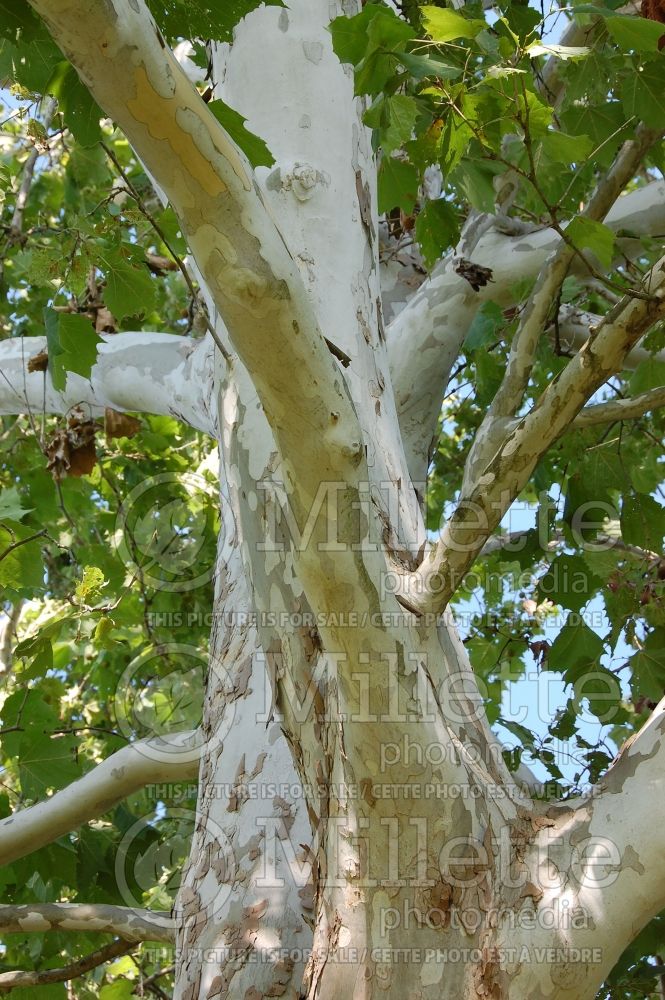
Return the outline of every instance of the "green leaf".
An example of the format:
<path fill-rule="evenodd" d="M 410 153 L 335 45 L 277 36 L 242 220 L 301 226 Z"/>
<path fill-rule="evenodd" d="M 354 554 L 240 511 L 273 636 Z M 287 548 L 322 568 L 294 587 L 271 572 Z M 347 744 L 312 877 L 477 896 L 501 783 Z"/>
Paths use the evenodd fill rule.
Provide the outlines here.
<path fill-rule="evenodd" d="M 64 390 L 66 383 L 66 373 L 72 371 L 88 379 L 96 361 L 98 346 L 102 341 L 95 331 L 90 320 L 85 316 L 69 313 L 59 313 L 47 306 L 44 310 L 44 321 L 46 330 L 48 349 L 48 364 L 54 388 L 60 391 Z"/>
<path fill-rule="evenodd" d="M 28 593 L 32 589 L 43 588 L 44 569 L 41 558 L 40 545 L 43 541 L 42 537 L 34 538 L 36 531 L 15 521 L 5 520 L 0 525 L 0 585 L 20 594 Z"/>
<path fill-rule="evenodd" d="M 665 361 L 661 361 L 656 358 L 648 358 L 639 364 L 632 375 L 629 383 L 631 395 L 638 395 L 652 389 L 665 385 Z"/>
<path fill-rule="evenodd" d="M 411 138 L 416 120 L 419 112 L 415 99 L 406 95 L 395 95 L 386 101 L 389 118 L 389 125 L 382 135 L 382 151 L 387 154 L 400 147 Z"/>
<path fill-rule="evenodd" d="M 477 311 L 467 333 L 464 343 L 464 350 L 473 351 L 487 347 L 496 340 L 499 332 L 505 325 L 502 308 L 492 301 L 486 301 Z"/>
<path fill-rule="evenodd" d="M 451 80 L 456 79 L 463 74 L 463 68 L 446 62 L 435 57 L 418 53 L 399 52 L 399 60 L 402 64 L 417 81 L 432 76 L 442 80 Z"/>
<path fill-rule="evenodd" d="M 605 18 L 605 23 L 610 33 L 619 46 L 624 50 L 642 52 L 659 52 L 659 42 L 665 33 L 665 27 L 659 22 L 634 15 L 626 16 L 617 15 Z"/>
<path fill-rule="evenodd" d="M 457 39 L 473 39 L 488 26 L 483 20 L 466 18 L 461 14 L 449 9 L 445 9 L 428 5 L 421 8 L 424 25 L 428 34 L 436 43 L 445 43 Z"/>
<path fill-rule="evenodd" d="M 662 698 L 665 687 L 665 628 L 660 627 L 649 633 L 640 651 L 631 658 L 630 663 L 632 673 L 631 686 L 634 691 L 657 702 Z"/>
<path fill-rule="evenodd" d="M 421 252 L 427 266 L 431 268 L 447 249 L 456 245 L 459 239 L 460 231 L 460 225 L 459 214 L 452 204 L 442 199 L 438 199 L 434 201 L 429 201 L 417 217 L 416 224 L 416 238 L 419 244 Z"/>
<path fill-rule="evenodd" d="M 643 63 L 634 62 L 634 71 L 627 76 L 622 85 L 621 90 L 624 108 L 627 114 L 633 116 L 654 128 L 665 128 L 665 62 L 662 58 L 648 61 Z"/>
<path fill-rule="evenodd" d="M 604 224 L 579 216 L 572 220 L 566 229 L 566 233 L 578 249 L 583 250 L 587 249 L 593 253 L 604 268 L 610 268 L 614 256 L 615 240 L 615 234 Z"/>
<path fill-rule="evenodd" d="M 6 520 L 19 521 L 28 513 L 35 508 L 24 508 L 17 487 L 4 488 L 0 493 L 0 521 Z"/>
<path fill-rule="evenodd" d="M 75 595 L 77 600 L 81 603 L 86 603 L 89 597 L 95 594 L 99 593 L 104 583 L 104 574 L 102 570 L 95 566 L 84 566 L 82 579 L 78 583 L 75 589 Z"/>
<path fill-rule="evenodd" d="M 392 157 L 384 157 L 381 162 L 378 178 L 378 209 L 380 214 L 398 207 L 410 214 L 414 209 L 417 197 L 419 182 L 418 171 L 410 164 Z"/>
<path fill-rule="evenodd" d="M 47 790 L 62 788 L 81 775 L 74 754 L 78 742 L 70 735 L 51 735 L 60 725 L 60 719 L 56 711 L 44 701 L 43 693 L 35 687 L 26 692 L 19 691 L 9 697 L 3 707 L 3 724 L 8 728 L 17 727 L 16 731 L 4 734 L 3 741 L 6 752 L 18 760 L 22 792 L 27 797 L 33 799 L 42 798 Z"/>
<path fill-rule="evenodd" d="M 333 41 L 333 48 L 340 61 L 356 66 L 371 53 L 381 49 L 401 49 L 406 42 L 415 37 L 415 32 L 409 25 L 388 8 L 376 3 L 368 3 L 359 14 L 352 17 L 341 16 L 333 20 L 329 27 Z"/>
<path fill-rule="evenodd" d="M 246 118 L 219 99 L 208 103 L 209 109 L 239 148 L 244 152 L 253 167 L 264 166 L 269 167 L 273 165 L 275 161 L 265 141 L 248 130 L 245 126 Z"/>
<path fill-rule="evenodd" d="M 571 613 L 549 650 L 546 665 L 547 669 L 561 672 L 566 683 L 573 683 L 585 673 L 597 670 L 604 650 L 604 644 L 598 635 L 576 614 Z"/>
<path fill-rule="evenodd" d="M 103 293 L 104 302 L 115 317 L 120 320 L 128 316 L 140 315 L 150 311 L 153 307 L 155 299 L 155 285 L 149 274 L 147 267 L 142 263 L 136 247 L 123 243 L 119 247 L 101 251 L 98 255 L 100 268 L 105 272 L 106 286 Z M 135 263 L 138 255 L 139 262 Z"/>
<path fill-rule="evenodd" d="M 75 69 L 67 60 L 59 62 L 46 86 L 46 91 L 58 99 L 58 107 L 64 117 L 65 122 L 76 139 L 83 147 L 94 146 L 102 137 L 100 122 L 102 111 L 93 99 L 88 88 L 82 84 Z"/>
<path fill-rule="evenodd" d="M 184 39 L 209 39 L 219 42 L 232 40 L 233 30 L 241 19 L 263 4 L 268 6 L 285 7 L 283 0 L 225 0 L 221 2 L 214 0 L 186 0 L 148 0 L 148 5 L 157 23 L 169 40 L 174 41 Z"/>
<path fill-rule="evenodd" d="M 645 494 L 636 494 L 624 496 L 620 518 L 622 538 L 626 543 L 657 552 L 661 552 L 665 531 L 665 508 L 661 507 L 653 497 Z"/>
<path fill-rule="evenodd" d="M 131 1000 L 134 994 L 135 983 L 127 979 L 119 980 L 111 984 L 103 985 L 99 993 L 99 1000 Z"/>
<path fill-rule="evenodd" d="M 593 149 L 594 144 L 592 139 L 586 135 L 570 135 L 562 132 L 552 131 L 546 133 L 541 140 L 542 147 L 549 159 L 557 163 L 561 163 L 566 165 L 585 161 Z"/>
<path fill-rule="evenodd" d="M 563 553 L 554 559 L 544 577 L 539 581 L 538 590 L 540 600 L 548 599 L 559 605 L 572 611 L 579 611 L 588 601 L 597 589 L 600 581 L 591 571 L 584 559 L 580 555 Z"/>

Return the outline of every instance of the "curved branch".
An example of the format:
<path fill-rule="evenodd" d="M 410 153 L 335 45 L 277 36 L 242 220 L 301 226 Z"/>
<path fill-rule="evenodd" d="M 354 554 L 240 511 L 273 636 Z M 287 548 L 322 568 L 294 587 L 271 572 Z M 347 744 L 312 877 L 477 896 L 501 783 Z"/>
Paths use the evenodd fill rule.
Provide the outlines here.
<path fill-rule="evenodd" d="M 454 272 L 453 253 L 443 259 L 387 327 L 387 341 L 396 400 L 411 477 L 416 482 L 425 480 L 428 455 L 435 435 L 443 397 L 453 367 L 476 312 L 483 303 L 490 300 L 504 307 L 514 304 L 514 289 L 518 282 L 535 277 L 561 239 L 551 228 L 516 235 L 502 232 L 498 219 L 494 227 L 480 238 L 473 255 L 473 262 L 492 270 L 492 282 L 475 292 L 464 278 Z M 607 214 L 605 222 L 617 235 L 621 251 L 629 257 L 637 256 L 642 246 L 640 237 L 665 233 L 665 182 L 656 181 L 620 197 Z M 578 262 L 574 260 L 570 270 L 575 271 Z"/>
<path fill-rule="evenodd" d="M 113 959 L 128 953 L 135 947 L 135 942 L 129 942 L 125 940 L 116 940 L 67 966 L 59 968 L 26 971 L 20 970 L 12 971 L 0 974 L 0 992 L 9 992 L 13 989 L 28 986 L 36 986 L 67 981 L 79 977 L 105 963 Z"/>
<path fill-rule="evenodd" d="M 27 412 L 63 414 L 79 403 L 87 404 L 94 415 L 101 414 L 107 406 L 120 411 L 139 411 L 173 416 L 198 429 L 214 435 L 217 429 L 216 396 L 214 390 L 213 349 L 209 339 L 199 340 L 159 333 L 138 332 L 110 335 L 101 343 L 89 380 L 69 371 L 64 392 L 55 391 L 48 372 L 28 372 L 28 361 L 47 349 L 46 337 L 12 338 L 0 342 L 0 415 L 13 415 Z"/>
<path fill-rule="evenodd" d="M 536 907 L 541 912 L 561 913 L 565 905 L 569 920 L 553 923 L 537 919 L 522 929 L 503 930 L 506 943 L 531 953 L 532 961 L 520 961 L 518 972 L 511 985 L 519 996 L 530 997 L 540 994 L 542 981 L 537 954 L 554 945 L 564 955 L 586 949 L 592 960 L 568 963 L 562 996 L 593 996 L 624 950 L 646 924 L 665 906 L 665 854 L 662 831 L 665 825 L 665 797 L 663 793 L 663 774 L 665 767 L 665 698 L 658 706 L 643 728 L 625 744 L 612 766 L 589 795 L 550 806 L 541 820 L 541 827 L 525 859 L 527 867 L 535 873 L 541 894 Z M 558 982 L 550 969 L 547 982 Z"/>
<path fill-rule="evenodd" d="M 192 780 L 197 779 L 200 749 L 196 744 L 197 732 L 193 731 L 169 737 L 153 738 L 130 744 L 107 758 L 82 777 L 46 800 L 13 814 L 0 822 L 0 865 L 6 865 L 37 850 L 68 832 L 107 812 L 132 793 L 152 783 Z"/>
<path fill-rule="evenodd" d="M 0 933 L 44 933 L 52 930 L 109 933 L 129 942 L 153 941 L 173 944 L 175 934 L 173 921 L 169 914 L 141 909 L 103 904 L 41 903 L 40 904 L 0 905 Z"/>
<path fill-rule="evenodd" d="M 617 399 L 585 407 L 578 415 L 573 423 L 573 427 L 584 428 L 601 424 L 637 418 L 655 409 L 665 406 L 665 386 L 660 386 L 652 389 L 632 398 Z"/>
<path fill-rule="evenodd" d="M 506 425 L 494 451 L 467 487 L 454 513 L 442 531 L 439 540 L 415 573 L 404 577 L 399 595 L 404 605 L 417 613 L 441 613 L 472 563 L 514 499 L 526 484 L 540 458 L 570 425 L 587 401 L 612 374 L 621 370 L 626 356 L 656 321 L 665 314 L 665 256 L 654 267 L 645 278 L 642 288 L 647 297 L 626 297 L 606 315 L 586 343 L 558 377 L 547 388 L 535 406 L 527 415 Z"/>

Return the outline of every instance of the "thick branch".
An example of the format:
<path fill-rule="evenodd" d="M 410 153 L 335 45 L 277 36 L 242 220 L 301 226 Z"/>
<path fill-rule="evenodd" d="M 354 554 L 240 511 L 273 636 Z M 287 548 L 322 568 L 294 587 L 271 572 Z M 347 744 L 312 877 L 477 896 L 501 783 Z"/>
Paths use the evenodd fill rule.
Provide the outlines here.
<path fill-rule="evenodd" d="M 326 346 L 297 267 L 265 205 L 247 161 L 203 101 L 164 42 L 143 0 L 87 0 L 83 7 L 73 0 L 30 0 L 102 108 L 119 123 L 141 160 L 167 195 L 237 351 L 250 372 L 277 439 L 278 448 L 294 469 L 289 487 L 311 499 L 322 479 L 336 479 L 349 460 L 357 461 L 362 453 L 358 424 L 335 361 Z"/>
<path fill-rule="evenodd" d="M 475 293 L 464 278 L 455 273 L 452 254 L 443 259 L 388 327 L 387 338 L 396 399 L 411 475 L 415 482 L 425 480 L 428 456 L 436 430 L 442 401 L 451 371 L 478 308 L 486 301 L 493 301 L 504 307 L 514 303 L 513 289 L 520 281 L 535 277 L 561 239 L 552 228 L 514 236 L 501 232 L 497 224 L 479 240 L 473 255 L 473 262 L 492 270 L 493 281 Z M 665 233 L 665 182 L 657 181 L 621 197 L 606 215 L 605 223 L 618 234 L 621 252 L 632 258 L 641 251 L 641 237 Z M 579 260 L 574 259 L 570 271 L 576 271 Z"/>
<path fill-rule="evenodd" d="M 31 986 L 36 986 L 68 981 L 81 976 L 103 964 L 127 953 L 135 947 L 135 943 L 124 940 L 116 940 L 88 955 L 64 967 L 51 969 L 33 970 L 26 971 L 18 970 L 0 974 L 0 992 L 9 992 L 16 988 Z"/>
<path fill-rule="evenodd" d="M 520 948 L 525 943 L 534 955 L 555 943 L 562 951 L 584 949 L 596 956 L 589 962 L 571 960 L 565 967 L 566 978 L 554 978 L 562 966 L 550 965 L 548 981 L 566 985 L 553 994 L 568 997 L 593 996 L 628 944 L 665 904 L 665 852 L 663 848 L 663 829 L 665 822 L 665 798 L 663 794 L 663 772 L 665 765 L 665 698 L 639 733 L 626 743 L 612 766 L 589 796 L 549 807 L 526 861 L 531 870 L 546 874 L 541 879 L 542 896 L 536 906 L 541 913 L 555 911 L 564 901 L 570 915 L 577 914 L 578 919 L 559 924 L 553 935 L 550 923 L 537 919 L 525 930 L 504 928 L 504 943 Z M 519 997 L 531 997 L 540 994 L 542 981 L 539 960 L 522 962 L 511 986 Z"/>
<path fill-rule="evenodd" d="M 582 428 L 629 419 L 635 419 L 655 409 L 665 406 L 665 385 L 645 392 L 633 398 L 617 399 L 585 407 L 578 415 L 573 423 L 575 427 Z"/>
<path fill-rule="evenodd" d="M 642 287 L 648 298 L 627 297 L 606 315 L 598 328 L 564 370 L 547 388 L 534 408 L 523 419 L 507 422 L 495 452 L 476 476 L 441 534 L 440 540 L 415 573 L 404 578 L 401 596 L 406 605 L 415 611 L 439 613 L 445 607 L 472 563 L 512 502 L 526 484 L 540 458 L 560 435 L 566 431 L 585 403 L 611 375 L 621 370 L 626 356 L 646 332 L 665 312 L 665 257 L 646 276 Z"/>
<path fill-rule="evenodd" d="M 53 930 L 107 933 L 131 942 L 156 941 L 171 944 L 174 940 L 174 924 L 169 914 L 134 908 L 102 904 L 40 903 L 41 904 L 0 905 L 0 933 L 41 933 Z"/>
<path fill-rule="evenodd" d="M 87 404 L 94 415 L 101 414 L 107 406 L 120 411 L 139 411 L 173 416 L 198 429 L 214 435 L 217 429 L 216 396 L 213 390 L 213 347 L 208 339 L 198 341 L 183 337 L 146 332 L 109 335 L 100 348 L 89 379 L 69 372 L 64 392 L 55 391 L 49 373 L 28 371 L 29 359 L 47 350 L 45 337 L 14 338 L 0 342 L 0 415 L 50 413 L 63 414 L 77 404 Z"/>
<path fill-rule="evenodd" d="M 80 779 L 55 794 L 50 798 L 33 806 L 15 813 L 0 822 L 0 865 L 8 864 L 35 851 L 66 833 L 107 812 L 129 795 L 149 784 L 161 782 L 195 780 L 198 774 L 199 752 L 197 732 L 189 732 L 170 737 L 153 738 L 131 744 L 108 757 Z"/>

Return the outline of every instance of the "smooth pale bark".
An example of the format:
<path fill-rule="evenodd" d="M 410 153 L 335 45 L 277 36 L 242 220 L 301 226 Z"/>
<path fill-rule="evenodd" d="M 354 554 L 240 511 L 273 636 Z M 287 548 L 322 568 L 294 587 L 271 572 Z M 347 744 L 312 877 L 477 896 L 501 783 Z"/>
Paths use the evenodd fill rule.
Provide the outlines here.
<path fill-rule="evenodd" d="M 198 775 L 201 740 L 199 734 L 191 732 L 165 737 L 148 739 L 133 743 L 111 755 L 78 780 L 40 803 L 14 813 L 0 822 L 0 864 L 4 865 L 33 852 L 94 818 L 101 816 L 135 791 L 153 783 L 185 781 Z"/>
<path fill-rule="evenodd" d="M 554 946 L 561 937 L 560 921 L 532 935 L 519 921 L 545 894 L 537 837 L 554 822 L 510 776 L 488 725 L 478 684 L 450 617 L 414 616 L 395 600 L 393 584 L 412 569 L 424 540 L 418 497 L 411 484 L 380 319 L 373 158 L 350 73 L 333 59 L 327 22 L 358 3 L 291 0 L 288 9 L 259 8 L 237 26 L 232 47 L 219 50 L 214 65 L 221 92 L 267 140 L 278 162 L 254 176 L 165 51 L 140 0 L 34 1 L 104 109 L 113 114 L 180 216 L 217 332 L 234 354 L 227 368 L 216 355 L 213 370 L 222 491 L 211 664 L 202 729 L 205 735 L 195 835 L 175 912 L 178 943 L 175 1000 L 259 1000 L 263 996 L 333 1000 L 476 1000 L 480 997 L 569 996 L 552 978 L 548 962 L 529 962 L 529 992 L 494 952 L 501 906 L 519 924 L 528 948 L 541 939 Z M 608 372 L 627 352 L 637 324 L 627 322 L 625 338 L 600 335 L 579 354 L 578 366 L 602 370 L 595 347 L 608 349 Z M 511 257 L 510 268 L 535 274 L 548 252 L 549 233 L 535 234 Z M 549 398 L 562 403 L 558 433 L 574 418 L 592 384 L 570 374 L 567 403 L 554 386 Z M 543 404 L 524 435 L 505 436 L 532 457 L 534 440 L 551 414 Z M 433 357 L 410 344 L 425 384 Z M 569 868 L 578 817 L 562 835 Z M 506 855 L 522 876 L 516 887 L 506 875 Z M 613 954 L 608 949 L 594 971 L 604 977 Z M 581 1000 L 594 996 L 589 977 L 575 995 Z M 630 869 L 632 856 L 624 843 L 619 865 Z M 614 897 L 604 917 L 612 922 L 619 904 Z"/>
<path fill-rule="evenodd" d="M 27 411 L 37 416 L 43 413 L 66 413 L 70 408 L 81 405 L 92 417 L 103 413 L 106 406 L 119 411 L 136 411 L 173 416 L 202 431 L 215 434 L 217 421 L 216 400 L 212 384 L 213 346 L 209 337 L 199 341 L 188 338 L 148 332 L 107 335 L 101 344 L 89 378 L 68 372 L 64 392 L 54 390 L 49 372 L 27 372 L 29 360 L 46 351 L 46 337 L 14 338 L 0 342 L 0 415 Z"/>
<path fill-rule="evenodd" d="M 387 328 L 390 364 L 400 422 L 411 475 L 416 483 L 425 480 L 428 460 L 448 379 L 470 326 L 480 306 L 489 300 L 505 307 L 516 303 L 519 286 L 535 278 L 560 241 L 556 231 L 547 228 L 517 235 L 503 234 L 499 228 L 502 223 L 498 220 L 496 226 L 481 237 L 472 254 L 473 263 L 492 269 L 492 281 L 477 292 L 453 270 L 454 252 L 444 258 Z M 621 250 L 630 257 L 639 254 L 641 237 L 665 233 L 665 183 L 657 181 L 621 197 L 608 212 L 605 222 L 621 236 Z"/>

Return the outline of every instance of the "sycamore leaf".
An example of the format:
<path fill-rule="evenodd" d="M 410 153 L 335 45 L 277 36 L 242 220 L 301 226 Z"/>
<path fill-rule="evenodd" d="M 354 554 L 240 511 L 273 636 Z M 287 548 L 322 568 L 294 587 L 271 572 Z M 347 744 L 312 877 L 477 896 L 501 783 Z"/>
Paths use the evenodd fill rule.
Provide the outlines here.
<path fill-rule="evenodd" d="M 628 115 L 633 115 L 653 128 L 665 128 L 665 60 L 661 58 L 641 63 L 637 63 L 634 68 L 634 72 L 630 73 L 624 81 L 621 89 L 624 109 Z"/>
<path fill-rule="evenodd" d="M 549 159 L 557 163 L 568 164 L 579 163 L 585 160 L 593 150 L 594 144 L 592 139 L 586 135 L 571 135 L 557 131 L 546 132 L 541 141 L 543 150 Z"/>
<path fill-rule="evenodd" d="M 246 119 L 239 113 L 220 100 L 209 102 L 208 107 L 231 138 L 247 157 L 252 167 L 264 166 L 269 167 L 273 165 L 275 161 L 265 141 L 248 130 L 245 126 Z"/>
<path fill-rule="evenodd" d="M 662 23 L 630 14 L 630 16 L 614 16 L 606 18 L 605 23 L 610 33 L 619 46 L 625 50 L 641 52 L 659 52 L 659 40 L 665 33 L 665 27 Z"/>
<path fill-rule="evenodd" d="M 102 341 L 95 331 L 89 318 L 78 314 L 68 313 L 59 313 L 47 306 L 44 310 L 44 318 L 48 347 L 48 364 L 54 388 L 60 391 L 64 390 L 66 383 L 66 373 L 72 371 L 88 379 L 97 357 L 98 346 Z"/>
<path fill-rule="evenodd" d="M 572 220 L 565 232 L 579 250 L 589 250 L 593 253 L 604 268 L 610 268 L 614 254 L 615 235 L 607 226 L 599 222 L 579 216 Z"/>
<path fill-rule="evenodd" d="M 0 520 L 11 520 L 20 521 L 25 515 L 33 510 L 33 508 L 23 508 L 21 499 L 17 487 L 13 486 L 2 490 L 0 493 Z"/>
<path fill-rule="evenodd" d="M 421 12 L 425 28 L 430 37 L 437 43 L 445 43 L 457 39 L 473 39 L 483 30 L 487 27 L 486 23 L 482 20 L 467 18 L 453 10 L 429 6 L 423 6 Z"/>
<path fill-rule="evenodd" d="M 105 272 L 106 286 L 103 293 L 104 302 L 116 319 L 120 320 L 127 316 L 132 316 L 146 313 L 153 307 L 155 299 L 155 285 L 149 274 L 147 267 L 137 258 L 136 246 L 121 244 L 120 247 L 101 251 L 99 255 L 99 266 Z"/>
<path fill-rule="evenodd" d="M 46 87 L 46 91 L 57 98 L 59 108 L 69 129 L 80 144 L 85 147 L 94 146 L 102 137 L 100 125 L 102 111 L 93 99 L 88 88 L 82 84 L 75 69 L 67 60 L 58 63 Z"/>
<path fill-rule="evenodd" d="M 378 180 L 378 205 L 379 213 L 383 213 L 398 207 L 408 213 L 413 211 L 416 202 L 419 180 L 418 171 L 410 164 L 392 157 L 384 157 L 381 163 Z"/>
<path fill-rule="evenodd" d="M 460 233 L 460 221 L 458 213 L 453 205 L 442 199 L 428 202 L 418 216 L 416 222 L 416 237 L 424 260 L 428 267 L 432 267 L 445 251 L 457 244 Z"/>
<path fill-rule="evenodd" d="M 86 603 L 89 597 L 98 593 L 101 589 L 104 583 L 104 574 L 102 570 L 94 566 L 85 566 L 81 580 L 77 584 L 75 590 L 75 598 L 81 603 Z"/>

